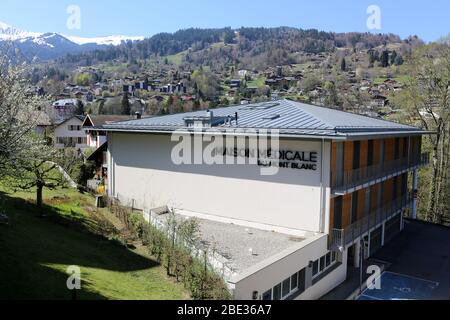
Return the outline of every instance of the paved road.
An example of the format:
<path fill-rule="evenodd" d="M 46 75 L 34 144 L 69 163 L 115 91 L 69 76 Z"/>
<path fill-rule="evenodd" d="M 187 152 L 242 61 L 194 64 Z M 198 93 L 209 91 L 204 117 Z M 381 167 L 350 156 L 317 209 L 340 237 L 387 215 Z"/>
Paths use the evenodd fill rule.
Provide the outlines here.
<path fill-rule="evenodd" d="M 406 221 L 405 230 L 374 255 L 374 258 L 390 262 L 391 264 L 387 271 L 398 273 L 419 278 L 426 280 L 438 282 L 439 285 L 432 293 L 431 299 L 450 299 L 450 228 L 414 221 Z"/>

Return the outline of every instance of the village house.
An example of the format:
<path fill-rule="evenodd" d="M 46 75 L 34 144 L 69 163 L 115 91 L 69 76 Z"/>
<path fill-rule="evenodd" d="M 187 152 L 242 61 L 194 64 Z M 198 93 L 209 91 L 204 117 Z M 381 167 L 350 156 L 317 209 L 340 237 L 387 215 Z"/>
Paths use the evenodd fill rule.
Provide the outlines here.
<path fill-rule="evenodd" d="M 97 149 L 101 147 L 106 141 L 106 132 L 98 131 L 94 131 L 90 130 L 90 129 L 120 121 L 132 120 L 133 118 L 131 116 L 115 115 L 88 115 L 84 119 L 81 126 L 85 133 L 86 137 L 86 143 L 89 147 Z"/>
<path fill-rule="evenodd" d="M 59 149 L 70 148 L 74 148 L 82 150 L 88 148 L 86 135 L 82 127 L 85 116 L 73 116 L 62 122 L 55 127 L 54 134 L 54 146 Z"/>

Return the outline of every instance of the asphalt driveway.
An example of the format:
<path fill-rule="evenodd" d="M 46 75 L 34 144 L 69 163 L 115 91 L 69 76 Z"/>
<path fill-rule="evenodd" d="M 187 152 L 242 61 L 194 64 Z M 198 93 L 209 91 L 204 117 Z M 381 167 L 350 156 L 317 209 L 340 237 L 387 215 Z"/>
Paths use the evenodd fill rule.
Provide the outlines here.
<path fill-rule="evenodd" d="M 422 222 L 405 220 L 405 230 L 399 234 L 375 254 L 373 258 L 391 263 L 387 271 L 399 274 L 439 283 L 428 298 L 431 299 L 450 299 L 450 228 L 435 225 Z"/>

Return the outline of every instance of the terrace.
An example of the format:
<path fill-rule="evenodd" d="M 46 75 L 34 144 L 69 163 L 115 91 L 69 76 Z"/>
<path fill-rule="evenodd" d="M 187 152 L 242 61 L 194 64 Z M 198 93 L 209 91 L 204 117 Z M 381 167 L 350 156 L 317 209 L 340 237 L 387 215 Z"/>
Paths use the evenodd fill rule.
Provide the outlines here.
<path fill-rule="evenodd" d="M 407 158 L 403 158 L 386 162 L 379 164 L 347 171 L 344 171 L 341 176 L 332 177 L 332 194 L 337 195 L 342 195 L 360 190 L 382 182 L 410 171 L 415 170 L 428 165 L 430 156 L 429 153 L 424 153 L 412 159 Z"/>

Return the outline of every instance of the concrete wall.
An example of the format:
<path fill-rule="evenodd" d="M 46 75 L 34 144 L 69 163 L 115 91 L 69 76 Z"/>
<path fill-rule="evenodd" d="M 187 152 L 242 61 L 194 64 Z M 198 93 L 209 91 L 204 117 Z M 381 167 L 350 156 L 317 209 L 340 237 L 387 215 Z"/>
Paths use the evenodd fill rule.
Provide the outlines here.
<path fill-rule="evenodd" d="M 280 150 L 318 152 L 318 171 L 310 171 L 280 168 L 278 174 L 271 176 L 262 176 L 258 165 L 175 165 L 171 160 L 172 149 L 176 143 L 170 141 L 170 135 L 110 133 L 108 138 L 109 150 L 110 195 L 117 197 L 122 201 L 129 204 L 134 200 L 135 208 L 148 209 L 166 205 L 177 208 L 213 215 L 283 227 L 318 232 L 328 223 L 328 217 L 321 218 L 321 209 L 328 210 L 329 194 L 330 143 L 324 143 L 323 174 L 321 170 L 322 146 L 320 141 L 293 140 L 280 142 Z M 325 183 L 321 189 L 321 174 Z M 326 205 L 323 209 L 321 202 Z"/>
<path fill-rule="evenodd" d="M 253 291 L 258 291 L 259 295 L 264 293 L 302 269 L 308 267 L 310 261 L 315 261 L 327 253 L 327 237 L 323 235 L 317 238 L 313 238 L 306 240 L 308 243 L 298 250 L 287 255 L 280 259 L 273 257 L 273 263 L 261 269 L 256 272 L 238 280 L 235 284 L 234 294 L 234 298 L 238 300 L 251 300 Z M 344 252 L 343 259 L 344 263 L 323 278 L 313 286 L 306 289 L 297 299 L 306 300 L 318 299 L 330 291 L 345 280 L 346 274 L 346 255 Z M 286 253 L 280 253 L 281 256 Z M 257 269 L 258 265 L 253 268 Z"/>

